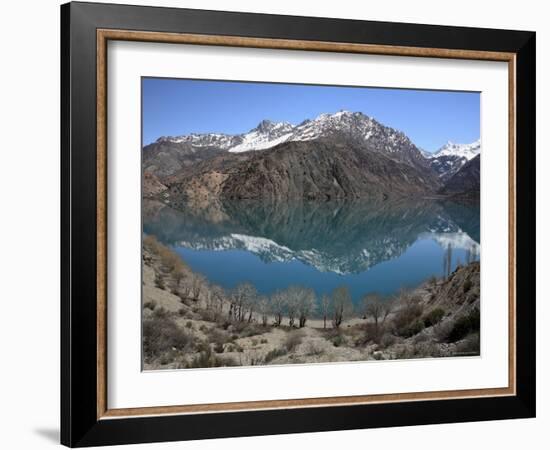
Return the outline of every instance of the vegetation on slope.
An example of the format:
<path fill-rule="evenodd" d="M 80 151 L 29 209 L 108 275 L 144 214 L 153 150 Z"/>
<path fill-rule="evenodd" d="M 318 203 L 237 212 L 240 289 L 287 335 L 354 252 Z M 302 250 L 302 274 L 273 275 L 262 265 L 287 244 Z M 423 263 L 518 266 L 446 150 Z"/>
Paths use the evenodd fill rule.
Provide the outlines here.
<path fill-rule="evenodd" d="M 318 300 L 311 289 L 300 286 L 291 286 L 267 296 L 260 295 L 251 284 L 243 283 L 230 292 L 210 283 L 202 276 L 193 272 L 178 256 L 151 236 L 146 236 L 143 243 L 143 349 L 145 369 L 212 367 L 230 366 L 433 357 L 479 354 L 479 262 L 473 262 L 458 268 L 445 279 L 431 279 L 417 289 L 402 292 L 389 299 L 373 293 L 366 293 L 360 305 L 354 307 L 347 287 L 342 286 Z"/>

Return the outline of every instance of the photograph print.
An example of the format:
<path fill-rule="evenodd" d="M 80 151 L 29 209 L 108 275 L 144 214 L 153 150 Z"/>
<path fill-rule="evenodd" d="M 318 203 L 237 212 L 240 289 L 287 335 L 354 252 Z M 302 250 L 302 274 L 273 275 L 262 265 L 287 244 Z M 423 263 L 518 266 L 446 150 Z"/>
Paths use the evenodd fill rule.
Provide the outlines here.
<path fill-rule="evenodd" d="M 480 357 L 480 92 L 445 91 L 143 77 L 142 83 L 142 369 L 151 370 L 402 360 L 419 358 Z"/>

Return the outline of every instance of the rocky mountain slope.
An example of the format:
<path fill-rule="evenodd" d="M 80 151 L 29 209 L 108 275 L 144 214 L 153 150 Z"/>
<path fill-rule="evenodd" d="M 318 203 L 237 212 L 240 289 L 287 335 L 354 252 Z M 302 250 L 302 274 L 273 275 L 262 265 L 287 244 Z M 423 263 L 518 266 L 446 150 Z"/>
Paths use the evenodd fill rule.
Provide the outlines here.
<path fill-rule="evenodd" d="M 287 200 L 294 199 L 325 200 L 349 198 L 378 199 L 400 196 L 421 195 L 435 191 L 441 185 L 428 168 L 412 162 L 405 162 L 392 155 L 388 155 L 368 145 L 359 145 L 356 140 L 333 139 L 283 143 L 267 151 L 242 153 L 240 157 L 218 156 L 195 166 L 190 170 L 185 170 L 167 179 L 168 202 L 201 198 L 205 200 L 214 198 Z"/>
<path fill-rule="evenodd" d="M 216 198 L 237 199 L 268 199 L 275 200 L 304 198 L 314 200 L 325 200 L 346 198 L 383 199 L 392 196 L 415 196 L 446 195 L 448 191 L 441 189 L 464 165 L 480 152 L 480 141 L 467 145 L 448 143 L 437 152 L 431 155 L 418 149 L 405 134 L 382 124 L 360 112 L 341 111 L 333 114 L 322 114 L 312 120 L 306 120 L 295 126 L 289 123 L 264 120 L 247 133 L 231 135 L 216 133 L 163 137 L 143 149 L 143 171 L 147 176 L 143 184 L 143 192 L 146 197 L 162 196 L 164 201 L 173 205 L 186 201 L 209 202 Z M 449 186 L 449 194 L 457 193 L 457 182 Z"/>
<path fill-rule="evenodd" d="M 143 172 L 161 178 L 168 176 L 184 168 L 217 155 L 224 151 L 220 145 L 220 141 L 213 139 L 203 140 L 200 145 L 193 141 L 193 134 L 188 141 L 175 142 L 161 138 L 157 141 L 144 147 L 142 153 L 142 168 Z"/>
<path fill-rule="evenodd" d="M 270 149 L 284 142 L 297 142 L 310 141 L 329 137 L 354 141 L 361 144 L 367 144 L 370 148 L 397 160 L 424 167 L 428 165 L 422 154 L 404 133 L 383 125 L 360 112 L 341 111 L 334 114 L 323 114 L 312 120 L 306 120 L 296 126 L 286 122 L 274 122 L 264 120 L 256 127 L 246 133 L 232 135 L 216 133 L 194 134 L 171 137 L 162 137 L 143 148 L 143 170 L 161 177 L 176 173 L 181 168 L 224 152 L 235 153 Z"/>
<path fill-rule="evenodd" d="M 430 167 L 438 174 L 442 181 L 446 181 L 456 173 L 468 162 L 480 154 L 481 146 L 480 139 L 470 144 L 457 144 L 449 142 L 434 153 L 426 156 L 429 161 Z"/>
<path fill-rule="evenodd" d="M 479 197 L 480 187 L 480 155 L 477 155 L 476 157 L 470 160 L 458 171 L 447 180 L 444 186 L 440 189 L 439 193 L 446 195 L 473 196 Z"/>

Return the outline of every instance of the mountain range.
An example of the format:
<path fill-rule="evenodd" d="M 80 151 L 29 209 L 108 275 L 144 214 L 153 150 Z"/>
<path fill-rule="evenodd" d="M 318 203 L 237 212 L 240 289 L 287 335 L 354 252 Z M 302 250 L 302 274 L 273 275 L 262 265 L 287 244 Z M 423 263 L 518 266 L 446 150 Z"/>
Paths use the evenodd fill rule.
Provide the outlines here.
<path fill-rule="evenodd" d="M 402 132 L 387 126 L 360 112 L 339 111 L 333 114 L 323 114 L 312 120 L 306 120 L 297 125 L 264 120 L 247 133 L 230 135 L 217 133 L 196 134 L 163 137 L 144 147 L 142 160 L 144 176 L 143 185 L 143 196 L 162 198 L 164 202 L 174 205 L 191 200 L 209 201 L 215 198 L 236 199 L 286 200 L 299 198 L 328 200 L 345 198 L 380 199 L 398 196 L 463 196 L 474 198 L 479 195 L 479 163 L 480 141 L 465 145 L 448 143 L 432 155 L 422 151 Z"/>
<path fill-rule="evenodd" d="M 425 154 L 426 158 L 429 160 L 431 168 L 439 175 L 442 180 L 446 181 L 456 173 L 469 161 L 473 159 L 480 154 L 481 146 L 480 139 L 470 144 L 456 144 L 449 141 L 437 151 L 432 154 Z"/>

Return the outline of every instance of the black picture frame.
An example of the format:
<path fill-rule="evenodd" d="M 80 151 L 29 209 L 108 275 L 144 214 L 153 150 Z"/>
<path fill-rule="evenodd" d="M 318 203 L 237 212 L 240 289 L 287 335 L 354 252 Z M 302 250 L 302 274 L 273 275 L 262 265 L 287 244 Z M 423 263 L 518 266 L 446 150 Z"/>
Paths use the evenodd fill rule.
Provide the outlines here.
<path fill-rule="evenodd" d="M 535 387 L 535 214 L 535 32 L 317 18 L 89 3 L 77 2 L 61 5 L 61 384 L 61 444 L 73 447 L 322 431 L 534 417 L 536 408 Z M 97 213 L 96 62 L 98 29 L 131 30 L 365 44 L 503 52 L 510 52 L 516 55 L 516 225 L 516 395 L 510 396 L 364 404 L 199 414 L 184 414 L 119 418 L 114 419 L 98 418 L 97 367 L 98 356 L 97 309 Z"/>

